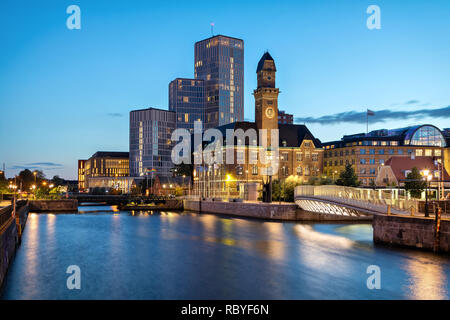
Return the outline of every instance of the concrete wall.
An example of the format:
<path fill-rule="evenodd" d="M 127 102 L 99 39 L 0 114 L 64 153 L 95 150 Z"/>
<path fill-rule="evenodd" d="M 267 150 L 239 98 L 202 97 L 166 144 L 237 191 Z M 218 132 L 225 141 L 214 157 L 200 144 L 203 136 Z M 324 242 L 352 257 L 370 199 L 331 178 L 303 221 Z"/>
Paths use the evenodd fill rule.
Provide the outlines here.
<path fill-rule="evenodd" d="M 282 220 L 297 220 L 297 206 L 293 204 L 261 203 L 241 202 L 204 201 L 201 201 L 201 212 L 209 213 L 228 214 L 226 215 L 242 216 L 254 218 Z M 200 202 L 193 200 L 184 200 L 184 210 L 200 211 Z"/>
<path fill-rule="evenodd" d="M 74 199 L 68 199 L 66 200 L 35 200 L 29 201 L 29 211 L 34 212 L 71 212 L 78 211 L 78 201 Z"/>
<path fill-rule="evenodd" d="M 433 250 L 435 238 L 435 222 L 434 218 L 430 218 L 394 216 L 378 215 L 373 217 L 373 239 L 375 243 L 380 243 L 384 244 L 401 246 L 419 248 L 427 250 Z M 441 220 L 440 235 L 440 251 L 450 253 L 450 220 Z"/>
<path fill-rule="evenodd" d="M 152 205 L 138 205 L 134 206 L 130 205 L 120 206 L 120 210 L 128 210 L 126 211 L 135 210 L 183 210 L 183 200 L 171 199 L 167 200 L 165 200 L 165 203 L 158 204 Z"/>
<path fill-rule="evenodd" d="M 16 248 L 19 242 L 19 240 L 15 221 L 12 217 L 2 226 L 0 226 L 0 289 L 6 275 L 9 265 L 14 257 Z M 11 215 L 12 211 L 11 206 L 2 209 L 2 212 Z"/>

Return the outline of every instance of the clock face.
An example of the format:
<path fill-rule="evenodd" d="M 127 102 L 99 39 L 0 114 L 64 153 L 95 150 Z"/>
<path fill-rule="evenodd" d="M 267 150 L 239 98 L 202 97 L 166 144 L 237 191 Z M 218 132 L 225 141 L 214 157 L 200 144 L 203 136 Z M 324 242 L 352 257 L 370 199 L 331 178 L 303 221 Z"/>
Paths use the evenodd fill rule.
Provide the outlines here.
<path fill-rule="evenodd" d="M 274 109 L 272 107 L 268 107 L 267 109 L 266 107 L 265 113 L 268 119 L 269 118 L 273 118 L 274 114 L 275 114 Z"/>

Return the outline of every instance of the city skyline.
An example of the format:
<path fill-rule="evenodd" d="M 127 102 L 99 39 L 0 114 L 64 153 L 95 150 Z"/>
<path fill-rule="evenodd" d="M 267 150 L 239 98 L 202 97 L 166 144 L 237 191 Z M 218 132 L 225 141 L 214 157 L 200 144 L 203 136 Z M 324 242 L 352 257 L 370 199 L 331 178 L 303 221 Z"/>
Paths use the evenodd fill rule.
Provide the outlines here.
<path fill-rule="evenodd" d="M 450 24 L 442 8 L 450 5 L 444 1 L 426 5 L 411 1 L 406 8 L 398 2 L 379 1 L 383 27 L 379 30 L 367 30 L 366 2 L 351 6 L 349 1 L 343 1 L 338 5 L 330 2 L 327 11 L 311 2 L 300 4 L 286 2 L 270 6 L 283 14 L 283 20 L 292 19 L 289 24 L 283 23 L 270 12 L 250 4 L 240 4 L 234 24 L 227 19 L 235 2 L 205 6 L 200 19 L 195 20 L 195 6 L 185 7 L 166 22 L 170 7 L 164 4 L 153 6 L 138 1 L 132 8 L 124 4 L 78 1 L 82 14 L 82 30 L 68 30 L 65 25 L 67 5 L 48 2 L 38 5 L 19 1 L 14 4 L 2 4 L 1 36 L 9 50 L 0 54 L 0 102 L 3 111 L 0 123 L 2 137 L 14 137 L 4 141 L 0 154 L 0 162 L 6 162 L 6 174 L 10 177 L 24 168 L 41 169 L 49 176 L 56 174 L 71 179 L 76 179 L 77 160 L 99 151 L 128 151 L 129 114 L 130 110 L 153 107 L 168 109 L 167 83 L 178 77 L 192 78 L 193 73 L 194 43 L 210 37 L 210 22 L 215 21 L 214 33 L 243 39 L 245 43 L 244 111 L 246 119 L 253 120 L 253 91 L 256 80 L 255 68 L 261 55 L 267 48 L 276 60 L 281 71 L 277 76 L 278 86 L 281 90 L 279 108 L 293 115 L 297 123 L 306 124 L 314 135 L 323 142 L 340 139 L 343 135 L 366 131 L 365 114 L 367 107 L 376 113 L 370 118 L 369 129 L 396 128 L 422 123 L 430 123 L 442 129 L 448 127 L 450 95 L 448 74 L 450 63 L 446 58 L 450 45 L 442 41 L 450 28 Z M 269 28 L 262 28 L 264 19 L 275 22 Z M 152 31 L 157 25 L 161 26 L 156 33 Z M 18 149 L 17 140 L 22 141 Z"/>

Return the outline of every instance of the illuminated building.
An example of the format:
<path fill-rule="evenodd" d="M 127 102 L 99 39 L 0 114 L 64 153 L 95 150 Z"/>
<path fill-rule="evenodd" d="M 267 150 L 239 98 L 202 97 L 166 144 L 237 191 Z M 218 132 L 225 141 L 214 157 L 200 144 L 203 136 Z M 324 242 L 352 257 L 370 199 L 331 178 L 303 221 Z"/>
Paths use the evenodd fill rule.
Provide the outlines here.
<path fill-rule="evenodd" d="M 175 112 L 176 122 L 176 128 L 183 128 L 188 129 L 192 134 L 195 120 L 204 123 L 205 117 L 205 102 L 204 81 L 202 80 L 178 78 L 169 83 L 169 111 Z"/>
<path fill-rule="evenodd" d="M 173 175 L 170 170 L 174 167 L 171 158 L 172 145 L 171 138 L 172 133 L 175 128 L 175 112 L 171 111 L 153 108 L 148 109 L 136 110 L 130 112 L 130 141 L 129 145 L 130 151 L 130 175 L 133 177 L 144 177 L 150 170 L 154 169 L 156 174 L 163 176 Z"/>
<path fill-rule="evenodd" d="M 221 35 L 217 35 L 195 43 L 195 79 L 200 79 L 204 80 L 205 88 L 206 105 L 205 116 L 205 128 L 211 128 L 239 121 L 243 121 L 244 115 L 244 41 L 240 39 L 225 36 Z"/>
<path fill-rule="evenodd" d="M 290 178 L 299 183 L 308 182 L 313 178 L 319 179 L 322 173 L 323 157 L 323 150 L 321 142 L 315 138 L 306 126 L 293 124 L 278 124 L 278 99 L 279 89 L 275 87 L 275 81 L 276 67 L 273 59 L 267 51 L 258 63 L 257 71 L 258 85 L 254 91 L 255 103 L 255 122 L 240 121 L 216 127 L 225 138 L 228 130 L 248 132 L 252 131 L 257 132 L 261 129 L 267 130 L 269 138 L 272 130 L 278 130 L 279 136 L 278 170 L 271 174 L 273 178 L 282 181 Z M 260 154 L 265 154 L 261 149 L 264 145 L 269 146 L 266 156 L 270 157 L 274 156 L 270 150 L 271 146 L 270 137 L 265 145 L 256 134 L 255 141 L 250 141 L 250 137 L 244 137 L 244 141 L 225 141 L 220 152 L 224 160 L 222 164 L 217 163 L 209 165 L 203 163 L 194 166 L 194 176 L 195 192 L 208 196 L 222 195 L 226 192 L 237 193 L 241 185 L 248 183 L 256 183 L 260 185 L 264 178 L 262 168 L 268 166 L 260 161 Z M 232 148 L 234 162 L 226 163 L 227 148 Z M 198 156 L 198 152 L 194 150 L 194 158 Z M 233 136 L 234 140 L 239 139 Z"/>
<path fill-rule="evenodd" d="M 351 164 L 354 168 L 363 186 L 374 185 L 377 172 L 378 166 L 384 164 L 390 158 L 394 156 L 415 157 L 433 157 L 437 160 L 442 161 L 443 152 L 447 144 L 442 132 L 435 126 L 426 124 L 391 130 L 382 129 L 373 131 L 367 134 L 364 133 L 344 136 L 341 140 L 337 141 L 323 143 L 325 149 L 323 166 L 325 175 L 336 179 L 347 164 Z"/>
<path fill-rule="evenodd" d="M 129 176 L 129 152 L 104 152 L 100 151 L 93 154 L 88 160 L 78 160 L 78 182 L 80 191 L 86 190 L 92 188 L 91 185 L 96 178 L 110 178 L 115 179 Z M 103 185 L 103 187 L 107 187 L 107 185 Z"/>

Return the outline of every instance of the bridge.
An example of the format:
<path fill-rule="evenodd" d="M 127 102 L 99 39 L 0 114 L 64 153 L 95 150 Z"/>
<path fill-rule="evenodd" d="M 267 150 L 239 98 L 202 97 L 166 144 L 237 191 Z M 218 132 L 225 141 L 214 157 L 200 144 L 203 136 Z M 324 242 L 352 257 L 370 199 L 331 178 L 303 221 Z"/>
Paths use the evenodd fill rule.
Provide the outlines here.
<path fill-rule="evenodd" d="M 413 212 L 417 212 L 418 206 L 418 202 L 400 194 L 398 189 L 380 189 L 376 190 L 372 189 L 358 188 L 328 185 L 322 186 L 296 186 L 294 194 L 295 203 L 303 210 L 319 214 L 331 214 L 345 216 L 355 216 L 353 217 L 380 215 L 389 213 L 401 215 L 409 215 Z"/>

